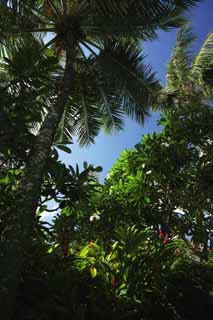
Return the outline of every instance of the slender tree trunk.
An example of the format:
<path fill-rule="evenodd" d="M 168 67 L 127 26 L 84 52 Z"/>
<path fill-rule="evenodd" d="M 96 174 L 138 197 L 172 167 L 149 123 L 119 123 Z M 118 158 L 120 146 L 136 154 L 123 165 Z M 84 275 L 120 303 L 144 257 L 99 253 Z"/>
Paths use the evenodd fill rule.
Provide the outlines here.
<path fill-rule="evenodd" d="M 39 199 L 43 173 L 50 151 L 54 138 L 57 129 L 63 114 L 64 108 L 67 102 L 69 95 L 74 74 L 73 69 L 73 58 L 72 51 L 67 50 L 66 62 L 63 81 L 63 85 L 59 91 L 56 102 L 49 111 L 41 128 L 28 161 L 15 198 L 16 202 L 11 208 L 7 209 L 10 221 L 1 236 L 0 249 L 0 308 L 1 320 L 10 320 L 13 314 L 13 309 L 21 274 L 25 260 L 26 254 L 31 246 L 32 242 L 32 233 L 35 221 L 35 214 Z"/>

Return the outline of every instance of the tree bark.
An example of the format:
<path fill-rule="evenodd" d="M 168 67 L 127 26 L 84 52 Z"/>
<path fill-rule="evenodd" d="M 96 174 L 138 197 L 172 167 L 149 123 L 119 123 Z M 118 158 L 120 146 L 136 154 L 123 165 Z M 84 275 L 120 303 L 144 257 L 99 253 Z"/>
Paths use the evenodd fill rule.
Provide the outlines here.
<path fill-rule="evenodd" d="M 55 134 L 59 124 L 69 97 L 72 81 L 74 76 L 73 65 L 73 55 L 71 50 L 66 50 L 66 60 L 62 86 L 58 93 L 58 97 L 55 103 L 51 108 L 48 113 L 40 130 L 25 170 L 15 197 L 16 203 L 6 210 L 11 222 L 6 226 L 4 231 L 1 236 L 0 249 L 0 311 L 2 320 L 9 320 L 13 316 L 14 306 L 23 266 L 25 262 L 26 254 L 31 246 L 32 242 L 32 233 L 35 221 L 35 213 L 37 208 L 44 168 L 52 146 Z"/>

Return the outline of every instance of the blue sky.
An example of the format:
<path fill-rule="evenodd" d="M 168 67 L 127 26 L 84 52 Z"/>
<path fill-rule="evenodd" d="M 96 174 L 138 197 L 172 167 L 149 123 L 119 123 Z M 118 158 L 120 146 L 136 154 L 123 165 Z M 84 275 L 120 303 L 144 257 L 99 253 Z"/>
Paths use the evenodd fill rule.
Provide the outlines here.
<path fill-rule="evenodd" d="M 67 164 L 75 165 L 77 163 L 82 166 L 83 161 L 96 165 L 100 165 L 103 167 L 103 171 L 100 176 L 102 181 L 106 176 L 109 170 L 119 157 L 120 153 L 125 149 L 131 148 L 140 141 L 143 134 L 145 134 L 161 130 L 157 126 L 157 121 L 159 118 L 159 113 L 153 113 L 151 117 L 147 118 L 143 127 L 140 126 L 130 119 L 126 119 L 126 124 L 124 130 L 115 135 L 105 135 L 102 131 L 96 139 L 96 143 L 89 147 L 81 148 L 77 143 L 71 144 L 72 153 L 70 154 L 60 153 L 61 160 Z M 151 42 L 147 42 L 143 44 L 147 62 L 151 64 L 153 71 L 155 71 L 157 78 L 161 80 L 162 83 L 165 83 L 165 74 L 166 66 L 175 42 L 177 30 L 173 30 L 170 32 L 159 32 L 159 39 Z M 195 8 L 194 8 L 186 14 L 188 19 L 192 22 L 192 27 L 194 32 L 197 37 L 194 47 L 195 52 L 199 50 L 208 33 L 213 30 L 213 0 L 204 0 Z"/>

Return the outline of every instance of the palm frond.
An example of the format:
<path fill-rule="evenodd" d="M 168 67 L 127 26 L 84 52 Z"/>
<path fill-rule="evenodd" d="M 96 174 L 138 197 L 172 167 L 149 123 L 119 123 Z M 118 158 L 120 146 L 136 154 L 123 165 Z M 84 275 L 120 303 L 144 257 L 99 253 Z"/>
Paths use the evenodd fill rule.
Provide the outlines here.
<path fill-rule="evenodd" d="M 63 18 L 65 13 L 71 16 L 79 17 L 81 23 L 81 27 L 86 36 L 112 37 L 132 37 L 144 39 L 151 39 L 157 36 L 156 31 L 158 28 L 167 29 L 182 25 L 184 19 L 182 15 L 185 10 L 197 4 L 200 0 L 140 0 L 136 1 L 122 0 L 104 0 L 106 1 L 92 0 L 62 1 L 54 0 L 37 1 L 35 0 L 17 1 L 13 0 L 9 1 L 0 0 L 0 6 L 2 17 L 0 23 L 0 35 L 28 32 L 36 32 L 36 29 L 44 32 L 48 30 L 56 31 L 55 27 Z M 52 25 L 52 29 L 48 28 Z"/>
<path fill-rule="evenodd" d="M 7 56 L 3 58 L 0 64 L 0 70 L 1 88 L 7 93 L 8 101 L 11 102 L 4 106 L 5 100 L 1 102 L 1 106 L 10 119 L 11 126 L 15 127 L 23 123 L 25 127 L 23 131 L 26 131 L 27 133 L 36 135 L 40 126 L 44 119 L 50 104 L 47 102 L 51 96 L 55 94 L 55 87 L 60 68 L 56 58 L 46 56 L 43 50 L 39 56 L 38 53 L 42 47 L 42 44 L 30 34 L 16 41 L 13 47 L 7 49 Z"/>
<path fill-rule="evenodd" d="M 84 1 L 88 3 L 87 19 L 83 25 L 83 29 L 90 35 L 102 37 L 118 37 L 148 39 L 154 39 L 157 35 L 156 30 L 159 28 L 166 30 L 176 27 L 179 27 L 183 25 L 184 19 L 182 15 L 185 9 L 195 5 L 200 1 L 196 0 L 183 1 L 171 0 L 166 1 L 146 0 L 135 1 L 121 0 L 123 1 L 114 0 L 102 1 L 94 0 L 92 1 Z"/>
<path fill-rule="evenodd" d="M 213 79 L 213 33 L 209 34 L 199 52 L 195 57 L 191 51 L 193 42 L 195 38 L 192 33 L 189 25 L 185 25 L 178 33 L 177 40 L 170 60 L 167 69 L 167 85 L 161 92 L 157 100 L 157 105 L 164 109 L 178 108 L 180 107 L 192 105 L 209 103 L 209 100 L 213 100 L 213 85 L 212 87 Z"/>
<path fill-rule="evenodd" d="M 148 0 L 131 1 L 127 0 L 108 0 L 104 1 L 94 0 L 85 0 L 67 1 L 63 0 L 33 1 L 12 0 L 10 1 L 0 1 L 0 7 L 3 14 L 3 18 L 0 23 L 0 34 L 2 39 L 8 46 L 11 38 L 11 47 L 15 48 L 14 43 L 14 35 L 21 33 L 27 33 L 44 32 L 50 30 L 54 32 L 59 45 L 63 43 L 66 32 L 63 28 L 64 24 L 60 25 L 65 13 L 70 17 L 65 24 L 70 21 L 70 31 L 77 25 L 80 29 L 80 37 L 76 42 L 76 47 L 83 43 L 92 54 L 88 57 L 77 56 L 75 62 L 76 76 L 73 82 L 69 103 L 65 108 L 64 114 L 56 136 L 62 141 L 69 141 L 74 133 L 78 133 L 81 143 L 92 142 L 101 125 L 108 131 L 120 130 L 123 126 L 123 117 L 125 113 L 142 124 L 154 101 L 159 86 L 150 67 L 145 64 L 145 60 L 138 45 L 139 39 L 151 39 L 155 37 L 158 28 L 166 30 L 183 24 L 182 14 L 184 10 L 196 4 L 199 0 Z M 14 66 L 10 64 L 10 72 L 19 68 L 20 78 L 29 79 L 29 75 L 36 74 L 37 65 L 29 51 L 27 55 L 26 64 L 33 66 L 28 69 L 28 74 L 23 74 L 23 62 Z M 92 47 L 90 43 L 97 45 L 97 50 Z M 5 51 L 6 46 L 2 45 L 2 51 Z M 53 84 L 57 76 L 57 71 Z M 85 64 L 83 67 L 82 60 Z"/>
<path fill-rule="evenodd" d="M 169 62 L 167 66 L 167 88 L 170 92 L 182 87 L 187 81 L 189 81 L 191 66 L 193 60 L 193 56 L 191 52 L 191 48 L 192 44 L 195 39 L 190 27 L 187 23 L 184 27 L 182 27 L 178 33 L 176 43 L 174 48 Z"/>
<path fill-rule="evenodd" d="M 198 83 L 203 83 L 207 85 L 212 85 L 213 83 L 213 32 L 211 32 L 207 37 L 204 43 L 199 52 L 196 56 L 192 67 L 192 74 L 197 77 L 198 77 Z"/>
<path fill-rule="evenodd" d="M 124 124 L 123 119 L 124 113 L 120 107 L 119 98 L 119 96 L 115 99 L 113 91 L 110 85 L 109 84 L 107 88 L 106 86 L 106 81 L 104 87 L 98 80 L 97 85 L 98 89 L 99 89 L 102 101 L 100 108 L 100 111 L 102 115 L 103 123 L 103 127 L 106 133 L 110 133 L 119 131 L 123 128 Z M 121 101 L 121 96 L 120 99 Z"/>
<path fill-rule="evenodd" d="M 20 39 L 20 35 L 38 34 L 37 37 L 44 38 L 47 32 L 54 32 L 55 28 L 50 18 L 45 15 L 45 10 L 43 10 L 41 5 L 43 1 L 31 0 L 22 1 L 16 0 L 6 1 L 0 0 L 0 10 L 1 14 L 0 25 L 0 41 L 4 46 L 13 41 L 13 43 L 16 39 Z"/>
<path fill-rule="evenodd" d="M 102 42 L 99 53 L 86 57 L 83 51 L 76 60 L 75 65 L 75 74 L 70 95 L 70 100 L 66 110 L 66 115 L 63 119 L 64 134 L 69 138 L 74 135 L 78 136 L 81 144 L 85 144 L 92 143 L 100 128 L 103 126 L 106 132 L 110 132 L 119 130 L 123 128 L 123 117 L 126 114 L 135 119 L 142 124 L 147 113 L 152 104 L 154 94 L 157 94 L 158 83 L 155 79 L 150 67 L 144 64 L 144 59 L 141 55 L 141 49 L 134 43 L 128 44 L 124 41 L 118 42 L 112 41 Z"/>
<path fill-rule="evenodd" d="M 106 81 L 106 85 L 101 86 L 107 88 L 112 87 L 112 92 L 110 102 L 120 107 L 120 109 L 131 117 L 136 119 L 139 123 L 143 123 L 144 118 L 152 104 L 152 94 L 157 88 L 158 84 L 154 77 L 150 67 L 145 65 L 141 50 L 135 43 L 127 43 L 124 41 L 116 41 L 110 40 L 104 43 L 104 46 L 96 60 L 97 71 L 100 75 L 100 78 L 103 82 Z"/>
<path fill-rule="evenodd" d="M 112 83 L 110 78 L 107 78 L 107 75 L 102 73 L 100 69 L 96 65 L 96 58 L 98 57 L 98 53 L 96 54 L 93 49 L 91 50 L 89 49 L 92 55 L 86 57 L 85 53 L 82 50 L 82 57 L 84 58 L 84 62 L 85 68 L 87 68 L 91 74 L 90 77 L 92 77 L 94 82 L 95 86 L 94 90 L 97 90 L 97 94 L 99 94 L 99 107 L 103 122 L 103 127 L 106 133 L 116 132 L 123 128 L 123 118 L 124 114 L 121 108 L 121 101 L 122 97 L 118 93 Z M 100 54 L 101 48 L 97 46 L 97 48 Z M 94 60 L 93 55 L 95 58 Z"/>
<path fill-rule="evenodd" d="M 69 139 L 75 135 L 77 136 L 80 144 L 82 145 L 86 145 L 94 142 L 94 139 L 97 135 L 102 124 L 100 109 L 100 95 L 96 87 L 94 76 L 94 74 L 90 72 L 90 69 L 85 68 L 85 64 L 81 61 L 77 61 L 75 65 L 75 74 L 71 91 L 69 101 L 65 110 L 66 114 L 64 118 L 64 129 L 63 133 L 65 138 Z"/>

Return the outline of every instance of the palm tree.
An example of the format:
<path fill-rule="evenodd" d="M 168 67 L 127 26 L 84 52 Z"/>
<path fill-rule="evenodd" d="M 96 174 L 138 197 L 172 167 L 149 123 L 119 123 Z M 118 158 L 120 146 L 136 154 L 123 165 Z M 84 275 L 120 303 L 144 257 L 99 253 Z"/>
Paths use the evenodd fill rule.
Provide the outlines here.
<path fill-rule="evenodd" d="M 125 113 L 141 123 L 152 104 L 153 94 L 158 86 L 149 67 L 145 66 L 138 41 L 155 38 L 158 27 L 164 30 L 179 26 L 183 21 L 181 15 L 185 9 L 197 3 L 199 0 L 148 0 L 133 1 L 125 0 L 108 0 L 104 1 L 94 0 L 11 0 L 5 1 L 1 0 L 0 5 L 1 12 L 0 33 L 3 53 L 17 42 L 17 37 L 31 34 L 45 42 L 44 49 L 48 47 L 55 51 L 55 56 L 59 56 L 61 65 L 57 74 L 55 84 L 55 90 L 50 101 L 45 107 L 46 113 L 27 162 L 16 196 L 17 201 L 13 207 L 8 209 L 8 214 L 15 216 L 9 232 L 4 232 L 3 243 L 3 249 L 2 278 L 4 299 L 0 299 L 6 312 L 5 319 L 9 319 L 12 302 L 14 298 L 24 257 L 23 251 L 29 247 L 31 233 L 41 185 L 43 170 L 57 131 L 66 132 L 69 138 L 75 131 L 81 143 L 92 142 L 103 124 L 107 130 L 122 129 L 122 115 Z M 10 274 L 7 273 L 7 264 L 11 264 Z M 51 37 L 48 41 L 44 40 L 44 35 Z"/>
<path fill-rule="evenodd" d="M 213 98 L 213 33 L 209 33 L 199 52 L 197 54 L 193 54 L 191 48 L 195 38 L 191 30 L 189 25 L 185 25 L 179 32 L 177 36 L 177 41 L 168 64 L 167 73 L 167 83 L 160 96 L 160 104 L 164 110 L 168 110 L 169 115 L 182 111 L 181 116 L 190 116 L 193 122 L 193 116 L 190 110 L 200 110 L 202 113 L 202 109 L 210 106 Z M 200 145 L 200 156 L 203 160 L 201 170 L 201 182 L 204 186 L 205 192 L 209 192 L 207 187 L 208 181 L 206 180 L 211 180 L 212 164 L 209 160 L 211 156 L 208 154 L 212 148 L 212 136 L 209 132 L 203 139 L 205 142 L 204 146 Z M 209 221 L 209 230 L 210 248 L 213 249 L 213 215 L 211 214 Z M 204 212 L 196 211 L 197 219 L 198 229 L 203 231 Z M 211 204 L 213 200 L 211 188 L 208 198 Z M 207 241 L 203 239 L 205 249 L 207 249 Z M 194 201 L 199 205 L 199 199 L 195 199 Z M 193 136 L 190 142 L 193 143 Z M 196 137 L 195 139 L 195 146 L 196 144 Z"/>
<path fill-rule="evenodd" d="M 213 33 L 209 34 L 199 52 L 195 55 L 192 54 L 191 49 L 193 42 L 195 38 L 192 33 L 190 27 L 187 25 L 182 28 L 178 34 L 176 44 L 174 49 L 169 63 L 167 69 L 167 80 L 166 93 L 176 93 L 176 99 L 178 95 L 179 100 L 181 96 L 185 97 L 190 95 L 193 96 L 200 97 L 201 101 L 208 99 L 212 99 L 213 94 L 212 89 L 213 51 L 212 47 L 213 39 Z"/>

